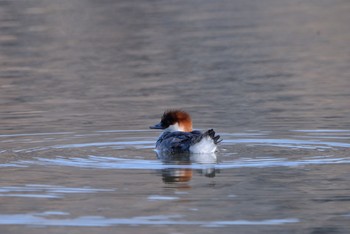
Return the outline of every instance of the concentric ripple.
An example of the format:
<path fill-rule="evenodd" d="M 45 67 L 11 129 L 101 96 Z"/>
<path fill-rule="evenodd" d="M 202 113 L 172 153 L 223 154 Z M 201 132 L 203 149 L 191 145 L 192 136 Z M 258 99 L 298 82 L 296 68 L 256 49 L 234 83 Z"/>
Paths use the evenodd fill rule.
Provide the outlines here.
<path fill-rule="evenodd" d="M 1 146 L 0 154 L 4 155 L 0 163 L 0 167 L 28 167 L 34 165 L 39 165 L 105 169 L 164 169 L 169 167 L 169 161 L 165 164 L 157 158 L 152 149 L 157 136 L 150 136 L 153 132 L 138 130 L 133 131 L 119 130 L 111 130 L 109 131 L 97 131 L 90 133 L 80 134 L 71 132 L 53 133 L 27 134 L 1 135 Z M 328 164 L 345 164 L 350 163 L 347 151 L 350 147 L 350 130 L 292 130 L 280 133 L 265 131 L 251 131 L 240 133 L 222 133 L 223 141 L 219 152 L 214 155 L 193 155 L 189 163 L 183 164 L 173 163 L 172 168 L 184 168 L 201 169 L 210 165 L 219 169 L 253 167 L 289 167 Z"/>

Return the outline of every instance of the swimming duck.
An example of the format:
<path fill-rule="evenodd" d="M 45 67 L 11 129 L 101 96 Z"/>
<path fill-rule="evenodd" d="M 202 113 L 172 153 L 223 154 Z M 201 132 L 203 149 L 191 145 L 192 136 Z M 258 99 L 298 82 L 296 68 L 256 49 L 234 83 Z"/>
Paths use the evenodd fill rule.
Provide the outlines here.
<path fill-rule="evenodd" d="M 219 135 L 215 135 L 215 132 L 212 128 L 202 133 L 201 131 L 196 130 L 192 130 L 192 121 L 190 116 L 187 112 L 180 110 L 170 110 L 165 112 L 161 118 L 161 122 L 149 128 L 154 129 L 160 129 L 164 130 L 158 139 L 156 143 L 156 150 L 161 153 L 179 154 L 184 153 L 212 153 L 216 151 L 218 143 L 221 142 Z"/>

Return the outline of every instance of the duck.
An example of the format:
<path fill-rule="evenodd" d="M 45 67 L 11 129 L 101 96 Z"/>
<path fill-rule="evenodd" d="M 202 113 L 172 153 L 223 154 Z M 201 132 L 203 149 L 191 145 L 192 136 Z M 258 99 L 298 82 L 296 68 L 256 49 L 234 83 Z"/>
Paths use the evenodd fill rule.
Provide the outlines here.
<path fill-rule="evenodd" d="M 190 115 L 185 111 L 176 109 L 174 110 L 169 110 L 164 112 L 161 118 L 160 122 L 150 127 L 150 129 L 158 129 L 163 130 L 156 143 L 156 152 L 163 154 L 182 154 L 186 153 L 195 154 L 205 154 L 214 153 L 217 149 L 218 144 L 221 142 L 220 135 L 216 135 L 215 131 L 212 129 L 202 132 L 198 130 L 192 130 L 192 120 Z"/>

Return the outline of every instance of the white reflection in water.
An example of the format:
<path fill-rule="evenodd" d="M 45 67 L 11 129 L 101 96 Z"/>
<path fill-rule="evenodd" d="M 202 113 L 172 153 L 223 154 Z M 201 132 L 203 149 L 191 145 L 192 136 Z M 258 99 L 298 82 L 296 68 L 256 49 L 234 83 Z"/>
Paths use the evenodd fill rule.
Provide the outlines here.
<path fill-rule="evenodd" d="M 350 148 L 350 143 L 335 142 L 313 141 L 298 140 L 290 139 L 228 139 L 230 140 L 225 140 L 224 139 L 223 144 L 240 144 L 245 143 L 243 144 L 261 145 L 265 145 L 277 147 L 298 148 L 302 149 L 305 148 L 313 149 L 322 148 L 328 148 L 337 147 L 346 148 Z"/>
<path fill-rule="evenodd" d="M 75 133 L 73 132 L 53 132 L 51 133 L 33 133 L 17 134 L 2 134 L 1 133 L 0 138 L 16 137 L 29 136 L 39 136 L 56 135 L 70 135 Z"/>
<path fill-rule="evenodd" d="M 242 225 L 281 225 L 286 224 L 297 223 L 300 221 L 295 218 L 261 220 L 228 220 L 212 221 L 180 220 L 181 215 L 146 216 L 126 218 L 108 218 L 101 216 L 81 216 L 76 218 L 64 219 L 45 218 L 44 216 L 55 215 L 65 216 L 68 213 L 52 211 L 48 213 L 47 212 L 41 213 L 31 214 L 4 214 L 0 215 L 0 225 L 28 225 L 51 226 L 66 226 L 89 227 L 102 227 L 120 225 L 189 225 L 209 227 L 220 227 Z"/>
<path fill-rule="evenodd" d="M 350 130 L 338 129 L 302 129 L 298 130 L 291 130 L 289 131 L 296 132 L 313 133 L 350 133 Z"/>
<path fill-rule="evenodd" d="M 47 198 L 62 198 L 64 194 L 81 193 L 85 194 L 87 193 L 110 192 L 115 191 L 115 189 L 100 189 L 88 187 L 67 187 L 51 185 L 33 184 L 29 184 L 22 186 L 4 186 L 0 187 L 0 197 L 14 197 Z"/>
<path fill-rule="evenodd" d="M 350 163 L 350 158 L 337 158 L 330 156 L 324 156 L 304 158 L 294 161 L 284 158 L 277 158 L 273 157 L 269 158 L 240 158 L 228 161 L 228 159 L 217 164 L 200 164 L 196 163 L 186 164 L 164 164 L 157 160 L 139 160 L 116 158 L 97 156 L 90 156 L 86 158 L 69 158 L 59 157 L 50 159 L 46 158 L 36 158 L 32 160 L 19 161 L 10 165 L 26 166 L 33 165 L 48 165 L 74 167 L 86 168 L 107 169 L 157 169 L 178 168 L 187 169 L 185 168 L 194 169 L 204 169 L 210 167 L 214 167 L 218 169 L 240 168 L 244 168 L 248 167 L 251 168 L 258 167 L 256 168 L 267 167 L 289 167 L 313 165 L 332 164 L 346 164 Z"/>
<path fill-rule="evenodd" d="M 180 198 L 178 197 L 164 196 L 156 195 L 152 195 L 147 198 L 150 200 L 177 200 Z"/>
<path fill-rule="evenodd" d="M 121 142 L 123 141 L 119 141 L 117 142 L 95 142 L 91 143 L 75 144 L 70 144 L 53 146 L 52 148 L 60 149 L 75 148 L 92 147 L 111 146 L 126 146 L 146 145 L 151 144 L 153 147 L 154 141 L 129 141 Z"/>

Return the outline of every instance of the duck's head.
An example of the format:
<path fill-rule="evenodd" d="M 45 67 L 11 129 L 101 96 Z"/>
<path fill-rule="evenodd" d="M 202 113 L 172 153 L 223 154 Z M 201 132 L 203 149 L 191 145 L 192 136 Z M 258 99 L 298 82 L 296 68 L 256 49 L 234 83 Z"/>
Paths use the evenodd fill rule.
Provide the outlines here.
<path fill-rule="evenodd" d="M 157 124 L 153 126 L 150 126 L 151 129 L 162 129 L 166 131 L 172 131 L 170 132 L 176 131 L 191 132 L 192 130 L 192 121 L 190 116 L 187 112 L 180 110 L 171 110 L 164 112 L 164 113 L 161 119 L 160 123 Z"/>

